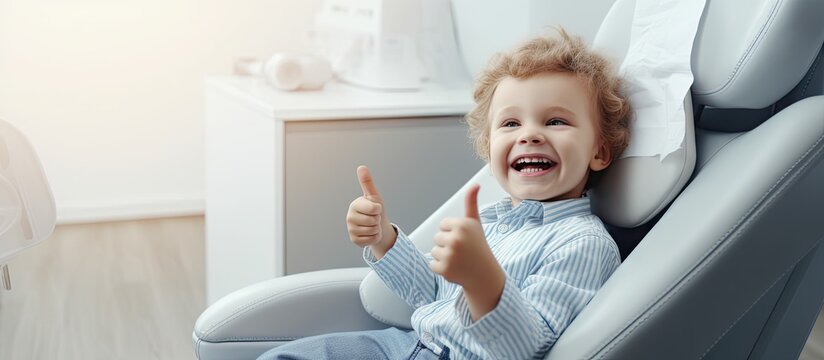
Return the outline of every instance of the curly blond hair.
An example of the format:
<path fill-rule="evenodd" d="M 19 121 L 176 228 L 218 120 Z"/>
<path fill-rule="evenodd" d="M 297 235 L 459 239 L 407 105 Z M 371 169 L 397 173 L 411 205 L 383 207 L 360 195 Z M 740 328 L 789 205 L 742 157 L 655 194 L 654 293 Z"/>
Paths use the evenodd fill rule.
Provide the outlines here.
<path fill-rule="evenodd" d="M 560 36 L 556 38 L 543 36 L 532 39 L 510 52 L 495 55 L 491 60 L 486 70 L 481 73 L 477 81 L 474 92 L 475 107 L 467 115 L 465 119 L 469 126 L 469 136 L 473 140 L 477 154 L 485 162 L 489 162 L 489 149 L 490 128 L 489 109 L 495 89 L 502 80 L 508 77 L 519 79 L 525 79 L 538 74 L 564 72 L 576 74 L 589 89 L 600 118 L 600 137 L 611 159 L 616 159 L 629 143 L 629 124 L 631 112 L 629 102 L 622 90 L 622 80 L 616 73 L 610 61 L 590 49 L 580 37 L 572 37 L 561 27 L 556 29 Z"/>

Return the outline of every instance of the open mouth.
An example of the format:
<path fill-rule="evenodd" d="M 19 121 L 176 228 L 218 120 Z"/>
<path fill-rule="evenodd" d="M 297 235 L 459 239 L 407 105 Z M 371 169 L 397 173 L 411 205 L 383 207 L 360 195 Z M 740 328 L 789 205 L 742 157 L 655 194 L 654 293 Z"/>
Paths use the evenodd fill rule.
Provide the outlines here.
<path fill-rule="evenodd" d="M 557 164 L 551 160 L 547 158 L 541 157 L 521 157 L 512 163 L 511 167 L 520 173 L 525 174 L 534 174 L 538 173 L 543 172 L 550 169 Z"/>

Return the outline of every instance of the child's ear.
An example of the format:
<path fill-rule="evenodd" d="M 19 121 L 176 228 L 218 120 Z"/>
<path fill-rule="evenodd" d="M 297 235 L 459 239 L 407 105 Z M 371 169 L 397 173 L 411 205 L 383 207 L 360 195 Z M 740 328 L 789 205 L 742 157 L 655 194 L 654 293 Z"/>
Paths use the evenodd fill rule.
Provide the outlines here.
<path fill-rule="evenodd" d="M 598 147 L 593 157 L 590 162 L 589 168 L 594 171 L 599 171 L 604 169 L 609 166 L 612 160 L 609 147 L 608 147 L 602 142 Z"/>

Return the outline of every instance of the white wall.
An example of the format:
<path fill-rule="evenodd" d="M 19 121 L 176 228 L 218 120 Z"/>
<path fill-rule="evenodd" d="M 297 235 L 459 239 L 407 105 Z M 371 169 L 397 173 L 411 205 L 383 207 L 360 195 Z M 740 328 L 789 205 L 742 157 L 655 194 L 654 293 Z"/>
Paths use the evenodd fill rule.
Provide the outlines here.
<path fill-rule="evenodd" d="M 39 154 L 55 195 L 60 223 L 203 213 L 204 204 L 203 147 L 203 76 L 230 74 L 234 59 L 243 56 L 263 57 L 275 51 L 302 51 L 311 46 L 307 33 L 322 0 L 71 0 L 0 0 L 0 116 L 18 126 L 29 137 Z M 567 2 L 523 0 L 517 6 L 533 6 L 530 25 L 559 21 L 590 40 L 612 0 L 600 0 L 565 6 Z M 462 23 L 470 34 L 463 50 L 475 48 L 490 52 L 502 50 L 488 47 L 488 21 L 477 30 Z M 482 17 L 473 1 L 451 1 L 469 6 L 469 19 Z M 469 59 L 485 65 L 488 57 L 485 53 Z M 515 12 L 514 24 L 520 23 L 523 12 Z M 537 30 L 529 28 L 518 38 Z M 501 18 L 500 12 L 491 12 L 492 17 Z"/>
<path fill-rule="evenodd" d="M 0 0 L 0 116 L 14 124 L 29 137 L 40 157 L 55 196 L 59 222 L 97 221 L 139 217 L 202 213 L 204 185 L 203 166 L 203 76 L 230 74 L 234 58 L 241 56 L 264 56 L 274 51 L 300 51 L 310 43 L 306 34 L 320 0 L 249 0 L 231 1 L 197 0 L 81 0 L 65 1 L 43 0 Z"/>
<path fill-rule="evenodd" d="M 509 0 L 505 1 L 451 0 L 455 12 L 455 20 L 459 27 L 457 35 L 460 41 L 463 57 L 470 73 L 474 75 L 486 68 L 490 58 L 496 53 L 510 50 L 530 37 L 541 35 L 556 35 L 551 26 L 560 25 L 571 34 L 581 36 L 588 44 L 593 41 L 599 27 L 615 0 L 588 0 L 584 1 L 566 0 Z M 490 26 L 490 24 L 508 24 L 505 26 Z"/>

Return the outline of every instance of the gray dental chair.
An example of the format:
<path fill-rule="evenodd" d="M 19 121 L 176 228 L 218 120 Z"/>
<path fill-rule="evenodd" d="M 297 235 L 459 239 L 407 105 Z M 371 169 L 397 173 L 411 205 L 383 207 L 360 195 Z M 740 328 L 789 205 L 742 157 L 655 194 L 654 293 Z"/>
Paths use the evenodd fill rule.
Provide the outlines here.
<path fill-rule="evenodd" d="M 593 209 L 604 219 L 627 258 L 560 338 L 546 359 L 797 359 L 824 300 L 824 252 L 821 245 L 824 238 L 824 105 L 821 49 L 824 42 L 824 0 L 708 0 L 693 48 L 692 63 L 695 80 L 687 99 L 687 137 L 683 149 L 660 161 L 656 158 L 628 158 L 615 162 L 605 175 L 600 186 L 591 192 Z M 391 326 L 408 327 L 412 309 L 390 293 L 367 267 L 312 272 L 278 278 L 241 289 L 212 304 L 198 319 L 193 332 L 194 346 L 199 359 L 252 359 L 272 347 L 302 337 L 331 332 L 387 328 Z M 635 0 L 618 0 L 604 21 L 593 45 L 620 60 L 626 51 Z M 409 236 L 421 250 L 428 251 L 439 220 L 462 212 L 465 186 Z M 491 203 L 504 195 L 485 167 L 466 184 L 481 183 L 480 203 Z"/>

